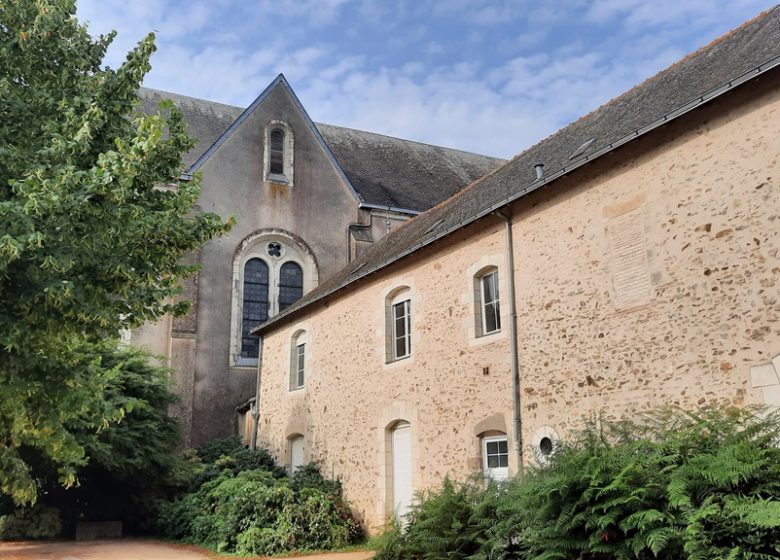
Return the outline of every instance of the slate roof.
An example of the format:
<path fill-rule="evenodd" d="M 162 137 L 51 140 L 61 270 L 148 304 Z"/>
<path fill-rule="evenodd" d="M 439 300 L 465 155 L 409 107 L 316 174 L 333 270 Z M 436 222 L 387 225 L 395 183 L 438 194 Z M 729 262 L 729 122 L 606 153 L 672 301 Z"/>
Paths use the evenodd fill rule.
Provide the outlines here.
<path fill-rule="evenodd" d="M 445 200 L 476 179 L 502 164 L 504 160 L 372 133 L 320 123 L 315 125 L 362 202 L 373 205 L 422 212 Z M 152 112 L 160 100 L 171 98 L 182 111 L 191 135 L 197 139 L 198 144 L 182 158 L 188 167 L 194 164 L 201 156 L 231 125 L 244 112 L 242 108 L 142 87 L 140 92 L 144 111 Z"/>
<path fill-rule="evenodd" d="M 476 181 L 445 202 L 407 222 L 372 246 L 366 253 L 272 319 L 255 329 L 258 334 L 284 321 L 307 306 L 381 269 L 519 198 L 569 173 L 575 169 L 710 101 L 720 95 L 780 65 L 780 5 L 766 12 L 694 53 L 518 155 L 501 167 Z M 545 164 L 545 178 L 536 179 L 534 165 L 541 162 Z M 570 159 L 578 148 L 591 139 L 595 139 L 582 154 Z"/>
<path fill-rule="evenodd" d="M 187 167 L 193 164 L 206 150 L 236 119 L 243 112 L 242 108 L 210 101 L 203 100 L 168 92 L 142 87 L 139 93 L 142 100 L 142 109 L 147 113 L 153 113 L 156 109 L 158 103 L 165 99 L 171 99 L 182 112 L 184 118 L 188 125 L 188 131 L 198 142 L 188 153 L 183 155 L 183 161 Z"/>
<path fill-rule="evenodd" d="M 502 164 L 503 160 L 470 153 L 327 124 L 316 123 L 317 128 L 356 191 L 363 197 L 364 201 L 372 204 L 424 211 L 455 194 L 465 186 Z"/>

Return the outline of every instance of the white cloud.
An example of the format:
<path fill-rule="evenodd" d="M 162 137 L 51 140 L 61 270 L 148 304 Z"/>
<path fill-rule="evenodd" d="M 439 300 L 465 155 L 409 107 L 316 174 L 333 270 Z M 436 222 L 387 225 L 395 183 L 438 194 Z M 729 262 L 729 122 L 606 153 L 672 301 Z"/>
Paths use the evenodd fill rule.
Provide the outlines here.
<path fill-rule="evenodd" d="M 558 0 L 542 2 L 527 0 L 449 0 L 445 2 L 402 0 L 392 4 L 375 0 L 261 0 L 239 4 L 226 0 L 157 1 L 81 0 L 78 16 L 92 21 L 91 31 L 97 33 L 116 28 L 121 32 L 112 53 L 123 54 L 149 30 L 157 30 L 159 47 L 146 85 L 245 107 L 280 72 L 284 72 L 315 120 L 500 156 L 509 157 L 636 84 L 728 28 L 769 5 L 767 0 L 594 0 Z M 467 28 L 466 33 L 446 33 L 451 24 Z M 364 44 L 379 44 L 378 53 L 364 48 Z"/>

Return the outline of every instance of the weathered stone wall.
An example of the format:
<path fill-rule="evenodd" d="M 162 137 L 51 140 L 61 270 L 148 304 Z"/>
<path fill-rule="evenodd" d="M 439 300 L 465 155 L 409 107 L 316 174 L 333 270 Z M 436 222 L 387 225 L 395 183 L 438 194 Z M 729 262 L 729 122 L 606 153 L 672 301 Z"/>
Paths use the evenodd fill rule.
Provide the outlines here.
<path fill-rule="evenodd" d="M 753 368 L 770 364 L 780 351 L 780 254 L 780 174 L 779 163 L 780 88 L 776 77 L 751 84 L 516 203 L 512 209 L 521 378 L 524 462 L 534 461 L 534 449 L 541 437 L 565 436 L 585 415 L 600 411 L 609 416 L 635 414 L 667 403 L 691 407 L 713 403 L 741 405 L 763 402 L 775 379 Z M 266 334 L 262 384 L 260 438 L 282 462 L 288 460 L 287 439 L 292 433 L 305 435 L 307 459 L 318 460 L 327 474 L 342 478 L 347 496 L 371 528 L 386 521 L 389 451 L 387 430 L 397 419 L 411 422 L 415 489 L 437 484 L 447 472 L 459 478 L 479 469 L 479 433 L 503 431 L 511 435 L 512 414 L 505 245 L 502 221 L 491 216 L 355 285 Z M 410 287 L 412 315 L 412 357 L 385 364 L 385 296 L 401 285 Z M 499 267 L 503 329 L 498 335 L 475 337 L 473 275 L 490 264 Z M 306 389 L 289 391 L 291 337 L 302 328 L 309 333 Z"/>

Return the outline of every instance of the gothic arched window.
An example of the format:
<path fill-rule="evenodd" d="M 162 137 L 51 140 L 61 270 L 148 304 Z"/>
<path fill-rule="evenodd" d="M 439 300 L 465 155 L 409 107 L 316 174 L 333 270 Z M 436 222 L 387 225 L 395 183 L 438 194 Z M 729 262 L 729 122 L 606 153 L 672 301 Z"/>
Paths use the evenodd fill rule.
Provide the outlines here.
<path fill-rule="evenodd" d="M 259 340 L 255 337 L 250 336 L 250 331 L 268 319 L 269 299 L 269 267 L 262 259 L 252 258 L 245 263 L 243 278 L 243 301 L 241 339 L 241 358 L 257 358 L 259 353 Z"/>
<path fill-rule="evenodd" d="M 280 312 L 289 306 L 297 300 L 303 295 L 303 271 L 300 265 L 294 262 L 286 262 L 280 267 L 279 284 L 279 310 Z"/>
<path fill-rule="evenodd" d="M 276 175 L 284 175 L 284 144 L 285 136 L 284 131 L 278 128 L 274 128 L 270 134 L 270 154 L 269 173 Z"/>

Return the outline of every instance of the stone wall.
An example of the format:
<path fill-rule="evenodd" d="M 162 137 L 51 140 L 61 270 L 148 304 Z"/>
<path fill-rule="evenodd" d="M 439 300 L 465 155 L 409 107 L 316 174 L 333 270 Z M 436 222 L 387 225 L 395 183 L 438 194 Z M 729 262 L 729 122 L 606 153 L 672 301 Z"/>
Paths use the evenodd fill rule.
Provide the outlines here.
<path fill-rule="evenodd" d="M 777 77 L 751 84 L 525 198 L 512 207 L 522 402 L 523 461 L 529 464 L 542 437 L 564 437 L 589 414 L 634 415 L 665 404 L 693 407 L 709 404 L 747 405 L 772 402 L 780 388 L 775 356 L 780 352 L 780 258 L 780 208 L 777 129 L 780 122 L 780 96 Z M 480 434 L 505 432 L 513 442 L 507 275 L 503 221 L 490 216 L 309 308 L 266 334 L 262 376 L 260 439 L 281 461 L 289 461 L 288 438 L 295 433 L 305 435 L 307 459 L 318 461 L 326 474 L 343 479 L 346 495 L 371 529 L 387 521 L 388 431 L 397 420 L 409 421 L 412 429 L 413 484 L 417 490 L 437 484 L 446 473 L 461 478 L 480 469 Z M 412 357 L 391 363 L 386 361 L 385 298 L 401 285 L 411 289 Z M 499 267 L 503 329 L 496 334 L 478 338 L 475 328 L 474 275 L 486 266 Z M 291 339 L 302 328 L 308 335 L 305 389 L 289 391 Z"/>

